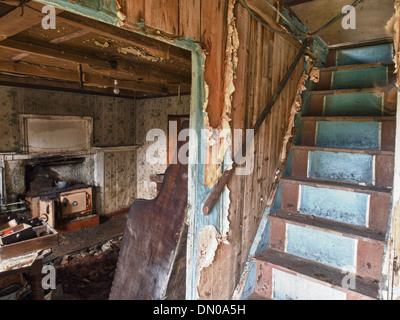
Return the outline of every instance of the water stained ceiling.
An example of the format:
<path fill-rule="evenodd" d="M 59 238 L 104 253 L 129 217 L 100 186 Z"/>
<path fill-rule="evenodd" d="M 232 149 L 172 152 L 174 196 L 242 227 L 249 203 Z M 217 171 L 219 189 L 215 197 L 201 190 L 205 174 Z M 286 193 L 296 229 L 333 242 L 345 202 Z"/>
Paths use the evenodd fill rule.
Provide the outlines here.
<path fill-rule="evenodd" d="M 359 42 L 363 42 L 378 41 L 392 37 L 392 34 L 387 32 L 385 29 L 386 24 L 394 14 L 394 0 L 364 0 L 356 6 L 356 28 L 345 30 L 342 26 L 342 18 L 323 31 L 319 34 L 329 46 L 334 46 Z M 286 0 L 286 2 L 296 14 L 303 23 L 313 32 L 334 18 L 337 14 L 341 12 L 344 6 L 352 4 L 354 0 Z"/>
<path fill-rule="evenodd" d="M 9 85 L 31 86 L 64 90 L 77 90 L 85 92 L 112 94 L 116 79 L 122 96 L 164 95 L 190 92 L 191 78 L 191 53 L 181 48 L 116 27 L 64 11 L 57 10 L 55 29 L 44 29 L 41 24 L 44 14 L 40 12 L 43 5 L 30 0 L 22 9 L 18 1 L 1 1 L 0 6 L 0 84 Z"/>

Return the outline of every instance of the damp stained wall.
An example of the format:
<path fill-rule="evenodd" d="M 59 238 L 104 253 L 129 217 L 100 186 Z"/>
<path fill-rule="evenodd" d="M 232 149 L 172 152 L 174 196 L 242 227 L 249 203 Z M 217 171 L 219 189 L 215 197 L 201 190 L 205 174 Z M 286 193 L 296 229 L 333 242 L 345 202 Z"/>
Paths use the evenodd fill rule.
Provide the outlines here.
<path fill-rule="evenodd" d="M 136 128 L 137 144 L 142 145 L 137 151 L 137 198 L 146 199 L 153 199 L 157 194 L 156 183 L 151 181 L 151 176 L 164 173 L 167 168 L 167 146 L 165 142 L 165 149 L 158 150 L 156 156 L 159 163 L 153 164 L 146 160 L 146 156 L 148 149 L 156 142 L 150 141 L 146 141 L 146 137 L 149 131 L 153 129 L 161 129 L 168 137 L 168 115 L 189 115 L 190 111 L 190 96 L 186 95 L 179 97 L 169 97 L 146 99 L 138 99 L 136 105 Z"/>

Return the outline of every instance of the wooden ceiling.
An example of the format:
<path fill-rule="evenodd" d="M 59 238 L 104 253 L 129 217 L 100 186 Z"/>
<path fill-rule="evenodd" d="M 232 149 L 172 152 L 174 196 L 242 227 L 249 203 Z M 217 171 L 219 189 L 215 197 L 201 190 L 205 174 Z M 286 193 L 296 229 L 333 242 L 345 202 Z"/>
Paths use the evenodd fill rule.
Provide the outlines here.
<path fill-rule="evenodd" d="M 67 12 L 58 10 L 56 17 L 56 29 L 44 29 L 41 24 L 44 15 L 41 11 L 41 5 L 32 1 L 22 7 L 17 7 L 19 1 L 0 1 L 0 85 L 14 85 L 102 94 L 113 94 L 114 80 L 117 78 L 121 96 L 155 96 L 190 92 L 191 76 L 191 52 L 129 31 Z"/>
<path fill-rule="evenodd" d="M 330 46 L 335 46 L 355 43 L 376 41 L 393 38 L 391 34 L 386 32 L 385 28 L 386 24 L 394 14 L 394 0 L 365 0 L 356 6 L 356 29 L 350 29 L 346 30 L 342 28 L 342 20 L 339 20 L 319 34 L 324 41 Z M 310 31 L 315 31 L 339 14 L 344 6 L 351 4 L 354 0 L 286 0 L 286 2 Z"/>

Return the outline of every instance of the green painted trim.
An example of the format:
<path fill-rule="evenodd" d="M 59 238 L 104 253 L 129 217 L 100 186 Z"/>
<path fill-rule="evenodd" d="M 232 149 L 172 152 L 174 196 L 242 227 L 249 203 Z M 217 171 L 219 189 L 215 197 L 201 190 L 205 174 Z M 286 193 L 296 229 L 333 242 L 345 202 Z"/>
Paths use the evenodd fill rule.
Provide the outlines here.
<path fill-rule="evenodd" d="M 115 0 L 111 0 L 103 1 L 109 5 L 105 6 L 101 5 L 101 1 L 91 0 L 81 0 L 84 4 L 73 3 L 68 0 L 35 0 L 35 2 L 41 3 L 44 5 L 51 5 L 56 8 L 80 15 L 110 24 L 115 26 L 119 26 L 119 22 L 120 20 L 117 16 L 116 4 Z M 113 5 L 115 9 L 113 11 Z"/>

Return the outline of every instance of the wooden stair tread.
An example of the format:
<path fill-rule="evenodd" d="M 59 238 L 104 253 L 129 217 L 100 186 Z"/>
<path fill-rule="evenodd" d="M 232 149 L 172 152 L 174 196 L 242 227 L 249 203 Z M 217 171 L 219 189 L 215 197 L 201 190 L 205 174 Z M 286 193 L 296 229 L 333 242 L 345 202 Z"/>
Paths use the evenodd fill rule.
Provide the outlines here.
<path fill-rule="evenodd" d="M 381 122 L 384 121 L 396 121 L 396 117 L 394 116 L 303 116 L 302 119 L 304 121 L 349 121 L 358 122 L 377 121 Z"/>
<path fill-rule="evenodd" d="M 352 225 L 340 222 L 308 215 L 298 213 L 292 213 L 285 211 L 282 210 L 272 213 L 267 217 L 270 219 L 279 219 L 309 228 L 316 229 L 355 239 L 359 239 L 370 242 L 377 242 L 385 244 L 385 234 L 382 232 L 374 230 L 364 227 Z"/>
<path fill-rule="evenodd" d="M 390 188 L 385 188 L 373 186 L 367 186 L 348 183 L 332 181 L 330 180 L 324 180 L 308 178 L 304 178 L 289 176 L 291 177 L 285 177 L 280 180 L 282 181 L 294 184 L 301 184 L 321 188 L 337 189 L 340 190 L 353 192 L 375 194 L 382 195 L 386 195 L 390 196 L 392 191 Z"/>
<path fill-rule="evenodd" d="M 321 283 L 342 291 L 346 291 L 342 286 L 342 282 L 345 275 L 341 270 L 295 256 L 270 249 L 266 249 L 256 256 L 254 260 L 266 263 L 281 270 L 286 271 L 292 274 L 294 273 L 299 276 L 301 276 L 315 282 Z M 354 290 L 350 289 L 346 290 L 349 292 L 355 292 L 374 299 L 379 299 L 379 283 L 372 279 L 356 276 L 356 285 Z"/>
<path fill-rule="evenodd" d="M 387 86 L 376 86 L 378 87 L 364 88 L 344 89 L 340 89 L 322 90 L 318 90 L 310 91 L 309 94 L 312 95 L 324 95 L 345 94 L 354 93 L 379 92 L 383 92 L 387 90 Z"/>
<path fill-rule="evenodd" d="M 358 154 L 377 155 L 383 155 L 394 156 L 394 151 L 369 150 L 357 149 L 337 148 L 322 147 L 310 146 L 306 146 L 300 145 L 291 147 L 295 150 L 300 150 L 317 151 L 321 151 L 341 153 L 354 153 Z"/>
<path fill-rule="evenodd" d="M 385 66 L 389 66 L 394 65 L 394 62 L 389 60 L 390 61 L 385 61 L 369 63 L 359 64 L 346 65 L 336 66 L 324 67 L 320 69 L 321 72 L 330 71 L 337 71 L 354 70 L 358 69 L 371 68 Z"/>

